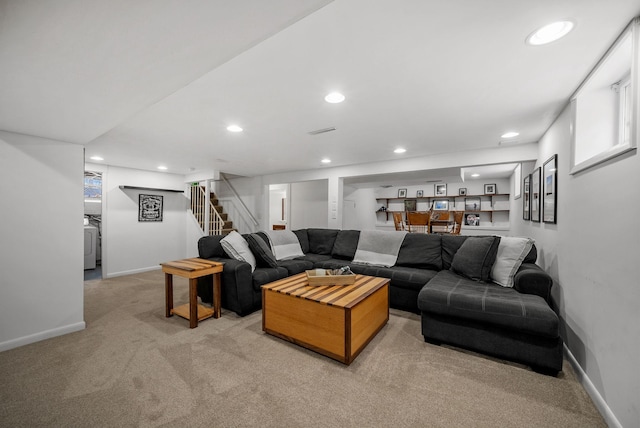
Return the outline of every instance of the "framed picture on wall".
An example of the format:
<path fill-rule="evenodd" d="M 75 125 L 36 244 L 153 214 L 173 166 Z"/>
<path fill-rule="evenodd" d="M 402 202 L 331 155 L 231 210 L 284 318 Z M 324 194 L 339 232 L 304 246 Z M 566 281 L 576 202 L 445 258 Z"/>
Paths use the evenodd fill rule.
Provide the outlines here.
<path fill-rule="evenodd" d="M 467 188 L 459 188 L 459 196 L 466 196 L 467 194 Z"/>
<path fill-rule="evenodd" d="M 405 188 L 400 188 L 402 189 L 398 189 L 398 198 L 403 198 L 407 196 L 407 189 Z"/>
<path fill-rule="evenodd" d="M 484 184 L 484 193 L 488 195 L 491 195 L 496 194 L 496 184 Z"/>
<path fill-rule="evenodd" d="M 435 184 L 434 187 L 434 192 L 435 196 L 446 196 L 447 194 L 447 185 L 445 184 Z"/>
<path fill-rule="evenodd" d="M 542 173 L 543 171 L 543 180 L 542 184 L 543 188 L 542 195 L 542 215 L 544 223 L 556 223 L 557 205 L 557 155 L 554 155 L 544 163 Z"/>
<path fill-rule="evenodd" d="M 423 197 L 424 191 L 422 190 L 417 190 L 416 195 L 416 197 Z"/>
<path fill-rule="evenodd" d="M 139 194 L 139 209 L 138 222 L 162 222 L 163 218 L 163 196 L 159 195 L 155 195 Z"/>
<path fill-rule="evenodd" d="M 448 211 L 449 209 L 449 201 L 447 200 L 435 200 L 433 206 L 433 210 L 444 211 Z"/>
<path fill-rule="evenodd" d="M 523 178 L 523 220 L 531 220 L 530 199 L 530 188 L 531 176 L 530 174 Z"/>
<path fill-rule="evenodd" d="M 415 199 L 405 199 L 404 201 L 404 205 L 405 211 L 416 211 L 417 207 L 417 200 Z"/>
<path fill-rule="evenodd" d="M 468 211 L 480 211 L 481 209 L 481 198 L 477 197 L 469 197 L 465 198 L 465 210 Z"/>
<path fill-rule="evenodd" d="M 540 222 L 540 194 L 541 190 L 540 183 L 540 166 L 533 171 L 531 175 L 530 192 L 530 201 L 531 220 L 535 222 Z"/>

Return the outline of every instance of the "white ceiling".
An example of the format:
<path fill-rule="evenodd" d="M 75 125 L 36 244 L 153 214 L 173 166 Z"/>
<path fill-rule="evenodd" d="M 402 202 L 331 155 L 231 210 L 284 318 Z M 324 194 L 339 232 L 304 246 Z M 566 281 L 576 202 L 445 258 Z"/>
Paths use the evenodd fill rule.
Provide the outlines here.
<path fill-rule="evenodd" d="M 593 1 L 431 0 L 275 0 L 210 1 L 44 0 L 34 2 L 0 0 L 0 129 L 86 145 L 86 156 L 101 155 L 107 164 L 153 170 L 162 163 L 175 173 L 216 169 L 233 174 L 251 176 L 288 171 L 321 168 L 320 158 L 327 157 L 337 166 L 476 149 L 497 147 L 502 133 L 517 129 L 520 143 L 537 142 L 595 63 L 640 9 L 638 0 Z M 528 47 L 523 40 L 535 29 L 556 19 L 573 19 L 577 27 L 564 39 L 543 47 Z M 327 104 L 322 97 L 334 89 L 343 92 L 347 98 L 342 104 Z M 232 122 L 243 126 L 244 133 L 230 134 L 225 127 Z M 311 136 L 308 131 L 335 126 L 334 132 Z M 391 152 L 398 145 L 408 149 L 402 156 Z"/>

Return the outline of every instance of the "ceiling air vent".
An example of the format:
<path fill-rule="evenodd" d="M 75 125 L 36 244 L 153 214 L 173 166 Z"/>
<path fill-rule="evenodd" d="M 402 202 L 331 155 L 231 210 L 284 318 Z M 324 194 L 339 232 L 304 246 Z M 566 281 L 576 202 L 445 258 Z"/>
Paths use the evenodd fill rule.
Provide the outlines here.
<path fill-rule="evenodd" d="M 333 131 L 337 130 L 336 129 L 335 127 L 328 127 L 330 128 L 325 128 L 312 131 L 308 132 L 309 135 L 316 135 Z"/>

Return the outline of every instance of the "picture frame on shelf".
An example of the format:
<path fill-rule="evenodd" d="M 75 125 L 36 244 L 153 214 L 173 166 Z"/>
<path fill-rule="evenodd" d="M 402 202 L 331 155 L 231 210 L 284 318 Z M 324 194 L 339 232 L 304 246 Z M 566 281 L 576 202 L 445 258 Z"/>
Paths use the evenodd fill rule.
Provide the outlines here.
<path fill-rule="evenodd" d="M 543 222 L 548 223 L 556 224 L 557 210 L 557 153 L 548 159 L 543 165 L 542 171 L 543 175 L 541 200 L 542 204 L 542 216 Z"/>
<path fill-rule="evenodd" d="M 465 225 L 470 226 L 479 226 L 480 224 L 480 214 L 476 213 L 465 213 Z"/>
<path fill-rule="evenodd" d="M 408 212 L 411 211 L 416 211 L 417 209 L 417 200 L 415 199 L 405 199 L 404 202 L 404 210 Z"/>
<path fill-rule="evenodd" d="M 495 195 L 497 192 L 497 187 L 495 183 L 491 184 L 484 184 L 484 194 L 489 195 Z"/>
<path fill-rule="evenodd" d="M 434 200 L 433 206 L 433 210 L 438 211 L 448 211 L 449 209 L 449 201 L 447 200 Z"/>
<path fill-rule="evenodd" d="M 530 196 L 530 201 L 531 221 L 536 222 L 540 222 L 540 177 L 541 171 L 540 166 L 533 171 L 531 175 Z"/>
<path fill-rule="evenodd" d="M 530 190 L 531 174 L 528 175 L 523 178 L 523 220 L 531 220 L 530 199 Z"/>
<path fill-rule="evenodd" d="M 481 198 L 477 197 L 468 197 L 466 198 L 465 199 L 465 211 L 480 211 L 481 209 Z"/>
<path fill-rule="evenodd" d="M 407 189 L 405 188 L 401 188 L 399 189 L 398 190 L 398 198 L 405 198 L 407 195 Z"/>
<path fill-rule="evenodd" d="M 447 194 L 447 184 L 445 183 L 441 184 L 435 184 L 434 187 L 434 195 L 437 196 L 446 196 Z"/>
<path fill-rule="evenodd" d="M 459 196 L 466 196 L 467 194 L 467 188 L 459 188 Z"/>
<path fill-rule="evenodd" d="M 419 197 L 423 197 L 424 193 L 424 191 L 422 190 L 417 190 L 416 195 L 416 197 L 421 198 Z"/>

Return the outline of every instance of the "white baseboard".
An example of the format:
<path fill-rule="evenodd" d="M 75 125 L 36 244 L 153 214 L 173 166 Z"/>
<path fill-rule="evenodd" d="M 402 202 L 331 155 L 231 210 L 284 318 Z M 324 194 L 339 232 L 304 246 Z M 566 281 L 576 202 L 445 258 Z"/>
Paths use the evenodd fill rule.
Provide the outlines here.
<path fill-rule="evenodd" d="M 128 275 L 146 272 L 160 269 L 162 268 L 158 265 L 159 266 L 154 266 L 136 269 L 111 273 L 105 274 L 105 278 L 111 278 Z"/>
<path fill-rule="evenodd" d="M 594 403 L 596 407 L 603 417 L 608 426 L 608 427 L 623 428 L 623 427 L 618 420 L 596 388 L 593 384 L 588 376 L 582 368 L 566 345 L 565 343 L 563 346 L 565 355 L 570 363 L 579 381 Z"/>
<path fill-rule="evenodd" d="M 12 349 L 40 341 L 85 329 L 86 326 L 84 321 L 44 331 L 30 335 L 14 339 L 0 343 L 0 352 Z"/>

